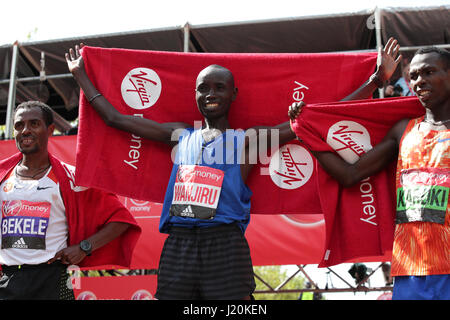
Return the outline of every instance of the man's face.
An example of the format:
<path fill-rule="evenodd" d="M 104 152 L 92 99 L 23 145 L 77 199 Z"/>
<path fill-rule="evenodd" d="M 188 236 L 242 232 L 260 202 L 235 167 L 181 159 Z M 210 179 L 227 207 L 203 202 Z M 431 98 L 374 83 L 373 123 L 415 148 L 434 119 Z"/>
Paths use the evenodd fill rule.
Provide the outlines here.
<path fill-rule="evenodd" d="M 24 154 L 31 154 L 41 152 L 47 152 L 48 138 L 52 135 L 54 128 L 53 124 L 47 127 L 43 118 L 42 112 L 39 108 L 36 107 L 32 108 L 21 108 L 15 113 L 14 120 L 14 134 L 16 142 L 16 145 L 20 152 Z"/>
<path fill-rule="evenodd" d="M 236 97 L 237 90 L 234 86 L 234 81 L 230 72 L 226 69 L 214 66 L 210 66 L 201 71 L 197 78 L 196 85 L 196 99 L 198 108 L 203 116 L 209 119 L 218 118 L 227 115 L 232 102 Z"/>
<path fill-rule="evenodd" d="M 450 72 L 443 61 L 437 53 L 433 52 L 432 53 L 420 54 L 416 55 L 411 62 L 410 69 L 410 83 L 412 88 L 425 108 L 432 109 L 440 106 L 447 102 L 450 98 Z"/>

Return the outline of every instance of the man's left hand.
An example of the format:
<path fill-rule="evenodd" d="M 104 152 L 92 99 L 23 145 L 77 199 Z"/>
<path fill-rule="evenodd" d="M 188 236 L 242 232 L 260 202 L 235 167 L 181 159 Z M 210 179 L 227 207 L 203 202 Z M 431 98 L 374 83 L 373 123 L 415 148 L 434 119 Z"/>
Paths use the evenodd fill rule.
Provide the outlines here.
<path fill-rule="evenodd" d="M 80 263 L 86 256 L 86 253 L 78 246 L 80 245 L 74 245 L 69 247 L 68 247 L 61 250 L 57 252 L 53 258 L 48 261 L 49 264 L 59 259 L 63 264 L 76 265 Z"/>

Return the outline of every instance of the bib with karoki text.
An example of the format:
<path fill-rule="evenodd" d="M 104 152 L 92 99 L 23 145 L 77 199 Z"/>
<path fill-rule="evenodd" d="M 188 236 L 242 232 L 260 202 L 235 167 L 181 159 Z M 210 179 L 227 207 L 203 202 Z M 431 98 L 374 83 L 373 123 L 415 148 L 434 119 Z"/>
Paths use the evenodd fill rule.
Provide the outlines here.
<path fill-rule="evenodd" d="M 431 222 L 444 224 L 446 215 L 449 196 L 450 176 L 448 169 L 432 168 L 423 168 L 419 169 L 409 169 L 401 171 L 400 181 L 400 185 L 397 189 L 397 205 L 396 224 L 402 223 L 419 221 L 426 222 Z"/>
<path fill-rule="evenodd" d="M 179 165 L 174 186 L 172 203 L 170 209 L 170 215 L 192 218 L 203 219 L 213 219 L 215 215 L 218 204 L 224 177 L 224 171 L 218 169 L 196 165 Z"/>

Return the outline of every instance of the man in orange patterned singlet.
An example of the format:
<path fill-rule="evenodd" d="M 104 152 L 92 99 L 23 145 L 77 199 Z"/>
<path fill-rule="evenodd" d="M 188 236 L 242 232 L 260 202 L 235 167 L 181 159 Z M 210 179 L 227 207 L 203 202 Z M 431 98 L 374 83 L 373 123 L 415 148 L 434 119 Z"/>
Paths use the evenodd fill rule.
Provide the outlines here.
<path fill-rule="evenodd" d="M 425 115 L 417 119 L 403 119 L 394 125 L 379 144 L 362 156 L 351 166 L 333 152 L 312 152 L 324 169 L 344 186 L 351 186 L 363 179 L 376 174 L 398 156 L 396 179 L 397 195 L 397 206 L 396 225 L 393 248 L 391 275 L 395 277 L 393 299 L 409 300 L 428 299 L 450 299 L 450 255 L 449 251 L 450 227 L 449 201 L 450 175 L 450 51 L 432 47 L 420 49 L 416 52 L 411 62 L 410 68 L 411 86 L 425 110 Z M 301 112 L 302 103 L 292 105 L 289 112 L 292 120 Z"/>

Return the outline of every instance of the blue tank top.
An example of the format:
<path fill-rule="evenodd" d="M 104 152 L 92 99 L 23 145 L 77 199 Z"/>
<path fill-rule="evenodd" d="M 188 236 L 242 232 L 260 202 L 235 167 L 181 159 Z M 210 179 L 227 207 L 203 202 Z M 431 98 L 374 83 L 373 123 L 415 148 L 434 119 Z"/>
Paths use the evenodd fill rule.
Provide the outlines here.
<path fill-rule="evenodd" d="M 159 231 L 167 234 L 171 226 L 180 227 L 208 227 L 236 222 L 244 233 L 250 219 L 250 200 L 252 193 L 248 187 L 244 182 L 241 175 L 240 162 L 245 140 L 245 132 L 241 130 L 228 130 L 224 133 L 208 143 L 205 143 L 200 129 L 187 128 L 180 136 L 173 167 L 166 192 L 161 215 Z M 220 170 L 224 172 L 224 177 L 215 216 L 211 219 L 206 220 L 188 217 L 170 215 L 170 209 L 172 202 L 174 191 L 174 187 L 177 176 L 178 169 L 180 165 L 196 165 L 196 164 Z"/>

